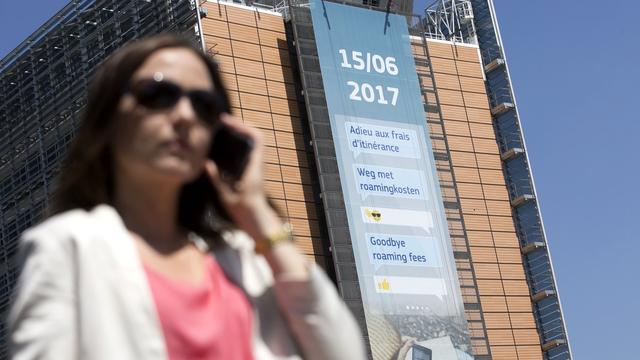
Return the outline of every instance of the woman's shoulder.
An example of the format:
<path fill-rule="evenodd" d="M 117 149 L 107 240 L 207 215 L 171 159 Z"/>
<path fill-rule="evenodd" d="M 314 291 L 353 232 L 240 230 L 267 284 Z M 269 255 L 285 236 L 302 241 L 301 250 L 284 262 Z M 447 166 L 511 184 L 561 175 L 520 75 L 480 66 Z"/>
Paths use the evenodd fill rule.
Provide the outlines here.
<path fill-rule="evenodd" d="M 54 215 L 47 218 L 38 224 L 24 231 L 22 238 L 22 242 L 41 242 L 45 238 L 47 243 L 52 244 L 56 241 L 67 241 L 73 238 L 74 233 L 87 229 L 92 229 L 96 230 L 100 219 L 105 219 L 112 218 L 116 215 L 114 209 L 106 205 L 99 205 L 94 208 L 89 210 L 79 208 L 65 211 Z"/>

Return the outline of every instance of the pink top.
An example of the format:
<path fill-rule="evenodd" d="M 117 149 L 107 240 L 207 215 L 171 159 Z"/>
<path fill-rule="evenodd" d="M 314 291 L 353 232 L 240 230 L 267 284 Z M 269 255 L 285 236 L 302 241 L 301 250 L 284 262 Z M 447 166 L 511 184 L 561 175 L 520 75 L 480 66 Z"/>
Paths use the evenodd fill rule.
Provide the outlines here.
<path fill-rule="evenodd" d="M 241 360 L 253 359 L 251 342 L 252 336 L 252 307 L 244 294 L 237 286 L 230 282 L 212 256 L 207 256 L 206 261 L 207 277 L 201 284 L 187 284 L 168 278 L 148 266 L 144 265 L 161 324 L 169 357 L 170 360 L 185 360 L 189 359 L 208 360 L 218 359 Z"/>

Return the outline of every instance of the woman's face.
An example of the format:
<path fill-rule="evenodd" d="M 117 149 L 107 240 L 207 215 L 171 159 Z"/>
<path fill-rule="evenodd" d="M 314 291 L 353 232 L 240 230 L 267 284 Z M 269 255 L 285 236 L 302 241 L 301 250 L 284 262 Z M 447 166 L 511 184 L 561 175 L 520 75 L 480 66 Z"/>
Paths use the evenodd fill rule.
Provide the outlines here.
<path fill-rule="evenodd" d="M 183 92 L 181 97 L 171 106 L 150 107 L 140 103 L 135 90 L 122 96 L 118 106 L 117 130 L 113 145 L 115 169 L 118 174 L 148 180 L 152 178 L 173 182 L 180 185 L 196 179 L 202 171 L 211 139 L 211 119 L 202 119 L 196 111 L 189 97 L 184 94 L 194 90 L 212 91 L 214 86 L 207 68 L 200 58 L 191 50 L 183 48 L 167 48 L 153 53 L 133 75 L 130 84 L 134 89 L 138 84 L 163 82 L 178 86 Z"/>

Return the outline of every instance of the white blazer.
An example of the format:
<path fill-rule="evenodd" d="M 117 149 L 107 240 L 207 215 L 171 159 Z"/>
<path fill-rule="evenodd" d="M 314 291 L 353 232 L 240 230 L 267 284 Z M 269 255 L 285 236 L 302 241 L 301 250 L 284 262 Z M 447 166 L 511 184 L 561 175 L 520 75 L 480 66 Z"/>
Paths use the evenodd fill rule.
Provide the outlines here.
<path fill-rule="evenodd" d="M 14 360 L 41 359 L 85 359 L 126 360 L 167 359 L 167 352 L 151 292 L 135 246 L 118 213 L 109 205 L 100 205 L 90 211 L 73 210 L 55 216 L 28 230 L 21 237 L 21 259 L 22 269 L 8 321 L 10 336 L 10 348 Z M 254 307 L 253 351 L 256 359 L 365 359 L 362 337 L 354 318 L 339 297 L 333 285 L 318 267 L 311 264 L 309 279 L 274 279 L 266 260 L 253 252 L 253 241 L 243 232 L 235 232 L 224 237 L 229 246 L 215 253 L 216 258 L 229 277 L 243 288 Z"/>

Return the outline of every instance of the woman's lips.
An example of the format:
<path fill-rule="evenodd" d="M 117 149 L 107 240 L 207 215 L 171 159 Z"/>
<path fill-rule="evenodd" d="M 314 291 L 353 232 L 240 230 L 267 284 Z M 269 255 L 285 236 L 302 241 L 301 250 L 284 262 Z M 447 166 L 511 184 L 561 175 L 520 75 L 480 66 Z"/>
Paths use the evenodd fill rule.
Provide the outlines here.
<path fill-rule="evenodd" d="M 168 148 L 175 151 L 189 151 L 193 148 L 191 146 L 186 140 L 182 139 L 172 139 L 174 140 L 170 140 L 165 143 Z"/>

